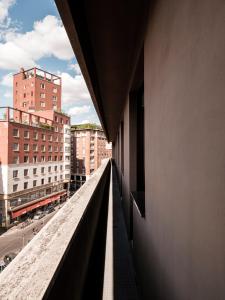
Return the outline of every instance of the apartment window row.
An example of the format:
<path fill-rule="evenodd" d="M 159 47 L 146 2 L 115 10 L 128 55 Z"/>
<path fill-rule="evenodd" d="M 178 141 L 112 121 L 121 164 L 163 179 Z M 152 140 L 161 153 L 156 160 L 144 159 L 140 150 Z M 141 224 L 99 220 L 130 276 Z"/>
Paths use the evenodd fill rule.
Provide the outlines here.
<path fill-rule="evenodd" d="M 47 158 L 47 160 L 45 156 L 41 156 L 39 160 L 38 157 L 39 156 L 33 156 L 32 158 L 28 156 L 24 156 L 23 158 L 23 163 L 31 163 L 43 162 L 50 161 L 48 162 L 57 161 L 63 161 L 63 156 L 53 156 L 49 155 Z M 14 158 L 13 156 L 13 164 L 17 164 L 22 163 L 22 162 L 19 161 L 19 156 L 15 156 Z"/>
<path fill-rule="evenodd" d="M 21 150 L 19 148 L 19 143 L 13 143 L 13 151 L 17 151 Z M 24 144 L 23 146 L 23 150 L 25 151 L 29 151 L 30 149 L 30 145 L 28 144 Z M 33 143 L 32 148 L 34 152 L 38 152 L 38 145 Z M 41 151 L 44 152 L 46 151 L 46 149 L 45 145 L 41 145 Z M 48 148 L 48 152 L 52 152 L 53 150 L 53 149 L 52 145 L 49 145 Z M 58 146 L 54 146 L 54 152 L 58 152 Z M 63 151 L 63 149 L 61 145 L 60 150 L 62 153 Z"/>
<path fill-rule="evenodd" d="M 48 172 L 51 172 L 53 169 L 56 173 L 58 170 L 58 166 L 49 166 L 48 168 Z M 19 176 L 19 170 L 13 170 L 13 178 L 18 178 Z M 27 177 L 29 174 L 29 169 L 24 169 L 23 172 L 24 177 Z M 34 174 L 32 175 L 37 175 L 37 168 L 33 168 L 32 173 Z M 45 172 L 45 167 L 41 167 L 41 174 L 44 174 Z M 60 165 L 59 168 L 60 171 L 63 171 L 63 165 Z M 71 165 L 67 165 L 66 164 L 65 169 L 69 169 L 66 167 Z"/>
<path fill-rule="evenodd" d="M 15 128 L 13 130 L 13 137 L 20 137 L 20 133 L 19 129 Z M 30 137 L 30 132 L 27 130 L 25 130 L 23 134 L 23 135 L 25 139 L 29 139 Z M 63 142 L 63 137 L 59 136 L 61 137 L 55 136 L 54 139 L 55 142 L 59 142 L 57 141 Z M 38 136 L 39 136 L 38 132 L 34 132 L 33 134 L 33 138 L 34 140 L 38 140 Z M 44 141 L 46 141 L 46 134 L 42 133 L 41 134 L 41 139 Z M 52 135 L 48 135 L 48 141 L 53 141 L 53 137 Z M 63 129 L 61 128 L 60 130 L 62 131 Z"/>
<path fill-rule="evenodd" d="M 44 185 L 46 183 L 51 183 L 54 178 L 54 180 L 55 182 L 59 180 L 63 180 L 63 175 L 61 175 L 58 177 L 59 176 L 49 177 L 48 178 L 45 183 L 45 179 L 43 177 L 41 180 L 41 185 Z M 37 187 L 37 180 L 33 180 L 32 182 L 32 186 L 29 188 L 36 187 Z M 13 187 L 13 192 L 17 192 L 18 190 L 18 184 L 14 184 Z M 24 190 L 28 189 L 29 185 L 28 187 L 28 182 L 24 182 L 23 187 Z M 65 175 L 65 179 L 69 178 L 67 177 L 69 176 Z"/>

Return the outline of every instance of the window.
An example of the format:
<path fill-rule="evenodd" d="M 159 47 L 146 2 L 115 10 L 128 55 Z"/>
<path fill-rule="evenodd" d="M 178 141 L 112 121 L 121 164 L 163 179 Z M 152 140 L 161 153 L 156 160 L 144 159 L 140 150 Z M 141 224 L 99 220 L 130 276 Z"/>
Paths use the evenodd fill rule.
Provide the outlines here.
<path fill-rule="evenodd" d="M 48 183 L 51 183 L 51 177 L 48 177 Z"/>
<path fill-rule="evenodd" d="M 41 89 L 45 89 L 45 84 L 43 83 L 40 84 Z"/>
<path fill-rule="evenodd" d="M 48 156 L 48 161 L 52 161 L 52 156 Z"/>
<path fill-rule="evenodd" d="M 45 145 L 41 145 L 41 151 L 44 152 L 45 152 Z"/>
<path fill-rule="evenodd" d="M 33 97 L 33 91 L 31 91 L 31 97 Z"/>
<path fill-rule="evenodd" d="M 58 122 L 58 118 L 59 117 L 55 116 L 55 122 Z"/>
<path fill-rule="evenodd" d="M 23 102 L 22 105 L 22 107 L 26 107 L 27 103 L 25 102 Z"/>
<path fill-rule="evenodd" d="M 33 168 L 33 175 L 37 175 L 37 168 Z"/>
<path fill-rule="evenodd" d="M 37 140 L 38 138 L 38 133 L 36 132 L 34 132 L 34 137 L 33 135 L 34 140 Z"/>
<path fill-rule="evenodd" d="M 48 172 L 51 172 L 51 166 L 48 167 Z"/>
<path fill-rule="evenodd" d="M 45 97 L 45 93 L 40 93 L 40 98 L 44 99 Z"/>
<path fill-rule="evenodd" d="M 60 155 L 59 160 L 62 161 L 63 159 L 62 155 L 61 157 Z"/>
<path fill-rule="evenodd" d="M 60 146 L 60 152 L 63 152 L 63 146 Z"/>
<path fill-rule="evenodd" d="M 46 139 L 46 135 L 44 134 L 41 135 L 43 141 L 47 140 Z"/>
<path fill-rule="evenodd" d="M 49 141 L 52 141 L 52 135 L 49 135 L 48 138 Z"/>
<path fill-rule="evenodd" d="M 24 144 L 24 151 L 29 151 L 29 144 Z"/>
<path fill-rule="evenodd" d="M 57 161 L 57 156 L 54 156 L 54 161 Z"/>
<path fill-rule="evenodd" d="M 41 162 L 45 162 L 45 156 L 41 156 Z"/>
<path fill-rule="evenodd" d="M 52 99 L 54 100 L 52 101 L 57 101 L 57 96 L 53 95 Z"/>
<path fill-rule="evenodd" d="M 52 146 L 50 144 L 48 147 L 48 152 L 52 152 Z"/>
<path fill-rule="evenodd" d="M 60 171 L 64 170 L 63 169 L 63 166 L 61 164 L 60 166 Z"/>
<path fill-rule="evenodd" d="M 65 165 L 65 170 L 69 170 L 70 169 L 70 165 Z"/>
<path fill-rule="evenodd" d="M 42 102 L 40 102 L 41 107 L 46 107 L 46 106 L 45 102 L 40 101 Z"/>
<path fill-rule="evenodd" d="M 18 184 L 14 184 L 13 187 L 13 192 L 16 192 L 18 188 Z"/>
<path fill-rule="evenodd" d="M 62 180 L 63 179 L 63 175 L 60 175 L 60 179 Z"/>
<path fill-rule="evenodd" d="M 24 169 L 24 176 L 28 176 L 28 169 Z"/>
<path fill-rule="evenodd" d="M 54 180 L 57 181 L 57 176 L 56 177 L 55 175 Z"/>
<path fill-rule="evenodd" d="M 44 178 L 41 179 L 41 184 L 44 185 Z"/>
<path fill-rule="evenodd" d="M 18 143 L 14 143 L 13 146 L 13 151 L 19 151 L 19 144 Z"/>
<path fill-rule="evenodd" d="M 38 159 L 37 161 L 37 156 L 33 156 L 33 163 L 37 163 Z"/>
<path fill-rule="evenodd" d="M 28 182 L 24 182 L 24 189 L 27 189 L 28 187 Z"/>
<path fill-rule="evenodd" d="M 144 147 L 145 143 L 144 136 L 144 84 L 138 91 L 134 93 L 133 98 L 131 98 L 131 107 L 133 106 L 134 111 L 136 115 L 134 119 L 134 128 L 136 128 L 136 133 L 135 131 L 136 138 L 130 141 L 131 145 L 137 150 L 131 155 L 133 156 L 132 160 L 136 166 L 136 171 L 132 174 L 136 180 L 136 190 L 131 193 L 132 200 L 135 202 L 135 206 L 137 209 L 141 217 L 145 217 L 145 168 Z"/>
<path fill-rule="evenodd" d="M 54 169 L 55 173 L 57 170 L 57 166 L 55 166 Z"/>
<path fill-rule="evenodd" d="M 55 152 L 58 152 L 58 146 L 55 146 L 54 149 Z"/>
<path fill-rule="evenodd" d="M 57 88 L 53 88 L 53 93 L 57 93 Z"/>
<path fill-rule="evenodd" d="M 70 143 L 70 138 L 65 138 L 65 143 Z"/>
<path fill-rule="evenodd" d="M 45 168 L 44 167 L 41 167 L 41 172 L 43 175 Z"/>
<path fill-rule="evenodd" d="M 24 92 L 23 97 L 26 98 L 26 93 L 25 94 Z"/>
<path fill-rule="evenodd" d="M 24 131 L 24 137 L 25 139 L 29 139 L 29 131 Z"/>
<path fill-rule="evenodd" d="M 19 129 L 14 128 L 13 131 L 13 137 L 19 137 Z"/>
<path fill-rule="evenodd" d="M 55 132 L 58 132 L 58 128 L 59 127 L 55 126 Z"/>
<path fill-rule="evenodd" d="M 65 159 L 66 161 L 70 161 L 70 156 L 66 156 Z"/>
<path fill-rule="evenodd" d="M 33 180 L 33 187 L 36 187 L 37 183 L 37 180 Z"/>
<path fill-rule="evenodd" d="M 18 170 L 13 170 L 13 178 L 18 178 Z"/>
<path fill-rule="evenodd" d="M 16 156 L 14 157 L 13 158 L 13 164 L 18 164 L 19 162 L 19 158 L 20 157 Z"/>
<path fill-rule="evenodd" d="M 24 156 L 24 163 L 29 163 L 29 157 L 28 156 Z"/>
<path fill-rule="evenodd" d="M 38 151 L 38 145 L 37 144 L 33 144 L 33 151 L 36 152 Z"/>
<path fill-rule="evenodd" d="M 121 122 L 121 129 L 120 127 L 121 131 L 121 169 L 123 175 L 124 173 L 124 124 L 125 123 Z"/>

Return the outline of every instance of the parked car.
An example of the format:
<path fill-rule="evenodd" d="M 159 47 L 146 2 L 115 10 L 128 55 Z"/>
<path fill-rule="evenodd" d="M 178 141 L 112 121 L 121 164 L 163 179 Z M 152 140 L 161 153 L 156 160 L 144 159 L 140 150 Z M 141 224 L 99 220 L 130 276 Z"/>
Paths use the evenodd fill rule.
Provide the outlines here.
<path fill-rule="evenodd" d="M 5 258 L 3 259 L 6 266 L 16 257 L 16 254 L 12 252 L 7 254 L 3 257 Z"/>
<path fill-rule="evenodd" d="M 55 210 L 53 206 L 51 206 L 49 207 L 45 210 L 46 215 L 47 214 L 54 212 Z"/>
<path fill-rule="evenodd" d="M 0 273 L 5 269 L 6 265 L 4 261 L 0 261 Z"/>
<path fill-rule="evenodd" d="M 38 220 L 44 217 L 45 215 L 45 213 L 41 211 L 38 211 L 34 216 L 34 220 Z"/>

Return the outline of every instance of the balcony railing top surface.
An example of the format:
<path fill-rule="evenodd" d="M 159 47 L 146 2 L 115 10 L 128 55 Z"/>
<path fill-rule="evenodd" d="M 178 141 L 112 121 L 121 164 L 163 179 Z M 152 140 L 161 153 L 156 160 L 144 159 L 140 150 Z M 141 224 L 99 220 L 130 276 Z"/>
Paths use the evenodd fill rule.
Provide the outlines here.
<path fill-rule="evenodd" d="M 94 174 L 63 207 L 43 228 L 17 256 L 0 275 L 0 299 L 42 299 L 44 296 L 55 274 L 57 269 L 61 262 L 84 214 L 88 206 L 92 196 L 95 192 L 98 185 L 110 161 L 106 159 Z"/>

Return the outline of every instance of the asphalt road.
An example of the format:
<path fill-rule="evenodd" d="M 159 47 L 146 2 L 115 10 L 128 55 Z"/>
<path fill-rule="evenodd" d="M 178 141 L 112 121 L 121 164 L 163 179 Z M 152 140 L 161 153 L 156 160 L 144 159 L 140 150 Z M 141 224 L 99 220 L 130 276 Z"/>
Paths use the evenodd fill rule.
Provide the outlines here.
<path fill-rule="evenodd" d="M 11 252 L 17 253 L 21 251 L 24 246 L 35 236 L 33 229 L 34 228 L 36 233 L 51 219 L 58 210 L 58 208 L 56 208 L 56 210 L 39 220 L 33 220 L 33 222 L 29 225 L 24 228 L 21 228 L 21 223 L 16 226 L 15 226 L 0 236 L 0 262 L 4 257 L 5 255 Z"/>

